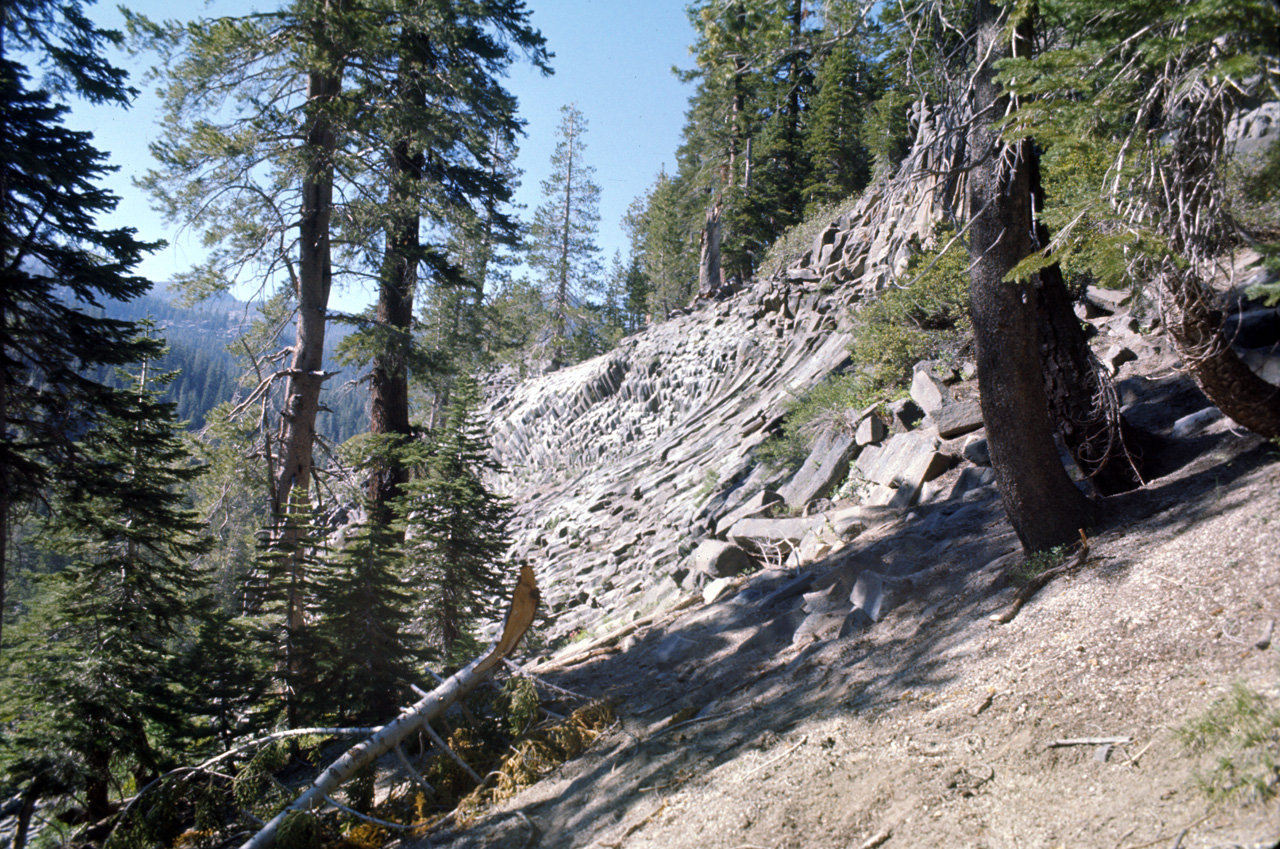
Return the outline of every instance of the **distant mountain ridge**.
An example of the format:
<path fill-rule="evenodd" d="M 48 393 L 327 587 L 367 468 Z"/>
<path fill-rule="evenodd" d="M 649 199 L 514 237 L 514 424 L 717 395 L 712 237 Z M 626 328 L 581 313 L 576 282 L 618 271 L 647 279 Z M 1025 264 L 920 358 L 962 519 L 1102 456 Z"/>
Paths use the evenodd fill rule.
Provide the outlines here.
<path fill-rule="evenodd" d="M 179 419 L 186 422 L 189 430 L 196 431 L 206 426 L 208 413 L 220 403 L 242 399 L 251 389 L 238 383 L 243 371 L 229 348 L 257 315 L 255 306 L 227 295 L 213 296 L 189 307 L 178 304 L 168 284 L 157 283 L 151 293 L 127 302 L 109 301 L 102 312 L 109 317 L 129 321 L 153 320 L 170 349 L 158 365 L 161 370 L 177 373 L 164 395 L 164 400 L 175 402 Z M 345 368 L 327 383 L 322 402 L 327 409 L 317 417 L 317 431 L 328 442 L 336 445 L 368 429 L 366 396 L 358 391 L 341 391 L 342 385 L 358 377 L 355 369 Z M 345 326 L 332 322 L 327 335 L 325 356 L 326 368 L 338 370 L 333 352 L 348 332 Z"/>

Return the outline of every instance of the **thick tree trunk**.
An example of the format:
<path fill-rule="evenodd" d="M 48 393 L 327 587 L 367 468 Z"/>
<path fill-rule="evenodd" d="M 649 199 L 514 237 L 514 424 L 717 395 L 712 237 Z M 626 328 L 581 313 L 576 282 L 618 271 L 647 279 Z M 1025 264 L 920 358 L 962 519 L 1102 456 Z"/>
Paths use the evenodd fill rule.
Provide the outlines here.
<path fill-rule="evenodd" d="M 411 435 L 408 392 L 408 356 L 411 339 L 414 297 L 417 283 L 419 244 L 419 216 L 415 213 L 401 213 L 400 219 L 388 231 L 375 315 L 376 322 L 386 335 L 386 344 L 373 358 L 370 393 L 371 405 L 370 433 L 407 437 Z M 408 478 L 408 473 L 403 464 L 383 457 L 372 469 L 367 489 L 371 524 L 387 527 L 392 519 L 391 503 Z M 389 206 L 397 212 L 411 208 L 417 182 L 423 177 L 423 156 L 412 152 L 406 140 L 397 144 L 391 156 L 391 182 Z"/>
<path fill-rule="evenodd" d="M 1005 274 L 1032 251 L 1029 140 L 1011 146 L 1001 143 L 995 123 L 1008 106 L 994 78 L 993 62 L 1009 54 L 1001 11 L 988 0 L 976 0 L 977 54 L 982 62 L 976 77 L 975 119 L 968 146 L 973 162 L 970 176 L 971 244 L 971 297 L 981 403 L 996 478 L 1010 522 L 1027 550 L 1040 550 L 1078 539 L 1078 529 L 1089 525 L 1089 504 L 1065 472 L 1054 442 L 1041 368 L 1036 318 L 1037 293 L 1033 284 L 1004 283 Z"/>
<path fill-rule="evenodd" d="M 1168 328 L 1195 380 L 1207 397 L 1227 416 L 1245 428 L 1267 438 L 1280 437 L 1280 389 L 1259 377 L 1243 362 L 1231 347 L 1222 330 L 1222 317 L 1210 304 L 1207 289 L 1192 270 L 1174 267 L 1172 261 L 1166 261 L 1160 280 L 1162 287 L 1171 297 L 1174 308 L 1168 317 Z"/>
<path fill-rule="evenodd" d="M 1154 447 L 1154 437 L 1133 428 L 1119 411 L 1119 403 L 1110 380 L 1091 351 L 1077 317 L 1059 265 L 1055 263 L 1039 272 L 1035 278 L 1039 298 L 1037 315 L 1043 373 L 1051 418 L 1071 455 L 1101 496 L 1131 491 L 1143 484 L 1143 456 Z M 1039 215 L 1043 201 L 1038 154 L 1032 149 L 1030 167 L 1031 192 L 1033 201 L 1035 249 L 1042 250 L 1051 242 L 1051 234 Z"/>

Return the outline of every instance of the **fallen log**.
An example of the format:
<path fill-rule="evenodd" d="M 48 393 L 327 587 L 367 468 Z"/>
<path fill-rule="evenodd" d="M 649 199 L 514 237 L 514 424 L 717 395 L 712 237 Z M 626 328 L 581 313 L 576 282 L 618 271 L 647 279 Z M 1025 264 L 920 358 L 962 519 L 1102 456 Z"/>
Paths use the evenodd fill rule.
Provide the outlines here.
<path fill-rule="evenodd" d="M 316 810 L 328 803 L 327 799 L 344 783 L 383 754 L 389 752 L 426 722 L 436 719 L 451 706 L 474 690 L 514 649 L 532 622 L 540 598 L 531 566 L 524 564 L 501 637 L 488 653 L 453 675 L 366 740 L 349 750 L 324 770 L 311 786 L 242 845 L 240 849 L 267 849 L 273 844 L 281 824 L 291 816 Z"/>

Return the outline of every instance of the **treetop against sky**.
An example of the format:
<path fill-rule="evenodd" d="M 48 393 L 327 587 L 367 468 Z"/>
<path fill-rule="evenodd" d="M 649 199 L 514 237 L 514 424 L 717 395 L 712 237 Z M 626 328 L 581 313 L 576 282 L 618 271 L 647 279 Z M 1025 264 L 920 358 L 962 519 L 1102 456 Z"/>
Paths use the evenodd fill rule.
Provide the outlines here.
<path fill-rule="evenodd" d="M 543 32 L 553 57 L 554 76 L 545 77 L 527 64 L 515 64 L 506 87 L 520 99 L 520 117 L 527 122 L 516 166 L 524 172 L 515 199 L 526 218 L 540 201 L 540 184 L 549 174 L 561 107 L 574 102 L 590 122 L 590 157 L 602 189 L 599 245 L 605 258 L 629 246 L 621 222 L 629 204 L 650 186 L 663 166 L 672 171 L 690 89 L 671 74 L 672 66 L 691 67 L 688 46 L 694 38 L 682 0 L 640 3 L 617 0 L 531 0 L 532 24 Z M 168 240 L 169 246 L 145 259 L 138 272 L 157 282 L 166 282 L 204 256 L 198 240 L 165 224 L 145 193 L 133 186 L 133 180 L 153 165 L 147 145 L 158 136 L 155 85 L 143 79 L 153 57 L 112 56 L 112 60 L 131 72 L 131 84 L 142 91 L 131 110 L 73 102 L 68 122 L 73 128 L 93 131 L 97 147 L 107 152 L 119 170 L 104 182 L 122 201 L 101 226 L 135 226 L 144 240 Z M 266 0 L 211 0 L 207 4 L 138 0 L 125 4 L 134 11 L 157 20 L 243 14 L 273 8 Z M 359 311 L 373 301 L 376 292 L 358 285 L 335 291 L 332 306 L 338 310 Z M 100 3 L 88 8 L 91 16 L 103 27 L 123 29 L 123 19 L 114 4 Z"/>

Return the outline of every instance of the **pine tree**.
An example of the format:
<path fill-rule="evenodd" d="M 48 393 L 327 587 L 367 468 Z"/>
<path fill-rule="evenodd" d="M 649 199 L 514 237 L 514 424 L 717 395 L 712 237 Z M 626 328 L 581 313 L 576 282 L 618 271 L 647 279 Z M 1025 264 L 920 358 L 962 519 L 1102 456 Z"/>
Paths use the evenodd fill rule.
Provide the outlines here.
<path fill-rule="evenodd" d="M 537 209 L 530 230 L 530 264 L 540 275 L 540 285 L 550 313 L 550 358 L 552 369 L 568 364 L 572 336 L 579 331 L 575 326 L 584 301 L 600 287 L 602 270 L 596 239 L 599 219 L 598 206 L 600 189 L 594 182 L 594 168 L 586 163 L 584 156 L 587 121 L 576 106 L 568 105 L 561 108 L 562 117 L 558 129 L 559 140 L 551 158 L 552 175 L 541 184 L 544 201 Z"/>
<path fill-rule="evenodd" d="M 864 140 L 869 109 L 880 92 L 879 73 L 850 40 L 842 40 L 821 61 L 814 79 L 816 91 L 808 117 L 804 142 L 809 170 L 809 182 L 804 189 L 807 212 L 819 205 L 843 199 L 867 186 L 872 176 L 872 156 Z"/>
<path fill-rule="evenodd" d="M 282 584 L 267 593 L 283 603 L 284 680 L 303 689 L 314 664 L 304 653 L 314 553 L 310 493 L 315 471 L 314 442 L 325 372 L 325 342 L 330 288 L 341 275 L 378 277 L 383 302 L 357 352 L 374 366 L 374 427 L 402 438 L 408 432 L 407 377 L 414 292 L 421 265 L 437 276 L 457 275 L 441 244 L 422 244 L 422 233 L 437 233 L 452 211 L 483 198 L 499 204 L 509 189 L 490 175 L 491 140 L 515 135 L 514 101 L 498 82 L 518 49 L 545 68 L 546 52 L 521 0 L 476 4 L 445 0 L 293 0 L 276 13 L 158 25 L 135 16 L 131 25 L 163 53 L 165 134 L 152 148 L 161 165 L 144 180 L 171 220 L 196 228 L 212 247 L 208 260 L 182 279 L 195 296 L 216 292 L 249 274 L 280 290 L 271 307 L 296 316 L 293 350 L 286 369 L 263 369 L 261 389 L 275 408 L 278 432 L 262 435 L 270 472 L 269 505 L 273 519 L 271 575 Z M 402 480 L 394 469 L 379 469 L 370 477 L 379 514 Z M 296 715 L 296 693 L 289 691 L 290 712 Z"/>
<path fill-rule="evenodd" d="M 408 483 L 398 509 L 406 528 L 405 559 L 412 571 L 408 582 L 422 594 L 416 624 L 440 659 L 447 663 L 464 662 L 476 647 L 472 629 L 476 622 L 500 611 L 500 595 L 509 572 L 502 561 L 510 542 L 507 529 L 511 506 L 488 489 L 482 478 L 496 469 L 476 410 L 480 392 L 474 379 L 464 376 L 456 383 L 446 422 L 423 446 L 425 453 L 420 474 Z"/>
<path fill-rule="evenodd" d="M 310 699 L 316 718 L 341 724 L 383 722 L 394 716 L 410 694 L 408 685 L 421 680 L 420 665 L 424 655 L 417 638 L 409 632 L 413 603 L 398 550 L 400 538 L 390 526 L 371 523 L 358 531 L 328 559 L 318 579 L 316 621 L 309 637 L 320 645 L 312 652 L 318 661 L 314 697 Z"/>
<path fill-rule="evenodd" d="M 198 517 L 185 505 L 185 490 L 201 471 L 192 465 L 173 417 L 173 405 L 159 402 L 143 365 L 129 389 L 117 391 L 109 412 L 78 446 L 83 469 L 73 477 L 57 480 L 60 492 L 41 540 L 70 565 L 40 580 L 36 597 L 17 630 L 8 670 L 8 714 L 16 717 L 8 743 L 18 754 L 10 766 L 10 778 L 40 781 L 44 794 L 67 794 L 82 798 L 88 822 L 97 822 L 112 812 L 112 791 L 121 768 L 132 772 L 141 785 L 164 767 L 162 750 L 186 727 L 179 690 L 196 682 L 198 671 L 176 665 L 175 646 L 194 618 L 193 600 L 206 582 L 192 561 L 208 549 Z"/>
<path fill-rule="evenodd" d="M 95 366 L 125 366 L 152 348 L 150 341 L 134 340 L 134 325 L 95 314 L 105 299 L 129 300 L 141 296 L 151 284 L 129 272 L 154 245 L 136 240 L 133 229 L 99 230 L 95 217 L 116 207 L 117 198 L 96 184 L 110 169 L 104 156 L 92 146 L 90 134 L 67 130 L 62 124 L 67 109 L 48 91 L 32 88 L 27 67 L 9 57 L 11 52 L 42 64 L 55 93 L 74 93 L 93 102 L 127 105 L 134 91 L 126 86 L 124 72 L 105 61 L 99 51 L 120 40 L 119 34 L 98 29 L 83 15 L 83 2 L 28 2 L 6 4 L 0 19 L 0 170 L 0 612 L 5 611 L 6 562 L 11 550 L 10 525 L 15 507 L 48 490 L 55 476 L 69 477 L 78 467 L 74 439 L 116 410 L 121 398 L 94 376 Z"/>

